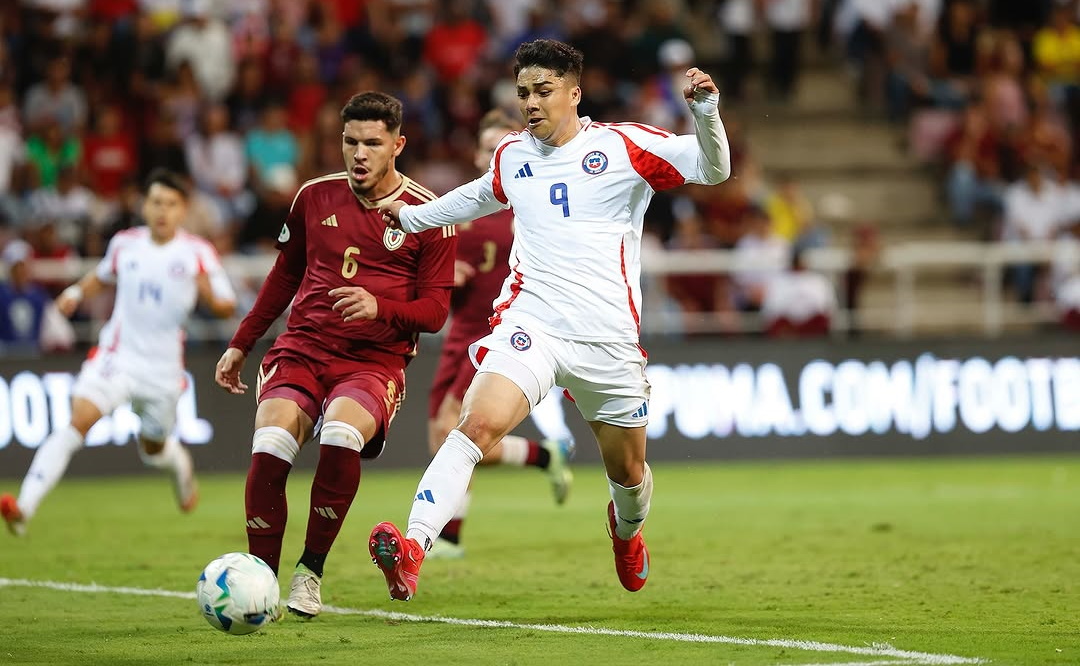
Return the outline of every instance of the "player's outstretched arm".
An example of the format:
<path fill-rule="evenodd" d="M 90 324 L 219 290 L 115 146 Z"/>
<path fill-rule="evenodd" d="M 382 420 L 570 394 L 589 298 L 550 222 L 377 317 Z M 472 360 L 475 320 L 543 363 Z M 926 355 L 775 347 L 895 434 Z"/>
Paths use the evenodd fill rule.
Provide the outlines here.
<path fill-rule="evenodd" d="M 700 168 L 707 184 L 717 184 L 727 179 L 731 174 L 730 151 L 727 135 L 719 114 L 719 90 L 711 76 L 696 67 L 691 67 L 686 73 L 688 83 L 684 90 L 684 96 L 694 116 L 695 130 L 698 146 L 701 152 Z"/>
<path fill-rule="evenodd" d="M 207 307 L 214 316 L 220 318 L 229 318 L 234 314 L 236 307 L 236 299 L 225 294 L 220 294 L 214 288 L 209 274 L 204 271 L 196 275 L 196 284 L 199 298 Z"/>
<path fill-rule="evenodd" d="M 230 393 L 235 394 L 243 394 L 248 387 L 240 378 L 240 373 L 246 359 L 246 353 L 234 347 L 229 347 L 218 361 L 215 371 L 215 380 L 217 384 Z"/>
<path fill-rule="evenodd" d="M 509 207 L 496 197 L 493 187 L 493 175 L 490 170 L 484 176 L 456 188 L 436 199 L 419 205 L 409 205 L 399 201 L 392 202 L 379 209 L 389 227 L 411 233 L 468 222 Z"/>

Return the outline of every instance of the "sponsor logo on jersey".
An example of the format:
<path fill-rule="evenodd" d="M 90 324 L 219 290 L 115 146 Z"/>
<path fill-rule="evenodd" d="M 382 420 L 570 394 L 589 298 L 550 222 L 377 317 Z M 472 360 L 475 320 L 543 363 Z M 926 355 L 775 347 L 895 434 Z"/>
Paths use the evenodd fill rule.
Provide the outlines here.
<path fill-rule="evenodd" d="M 383 241 L 386 248 L 391 251 L 398 249 L 404 244 L 406 235 L 402 230 L 387 228 L 384 232 Z"/>
<path fill-rule="evenodd" d="M 290 237 L 290 232 L 287 224 L 283 224 L 283 226 L 279 234 L 277 241 L 280 243 L 285 243 L 289 241 Z"/>
<path fill-rule="evenodd" d="M 534 175 L 531 169 L 531 166 L 526 162 L 517 172 L 513 178 L 524 178 L 531 177 Z"/>
<path fill-rule="evenodd" d="M 591 175 L 595 175 L 604 172 L 608 165 L 608 159 L 604 153 L 600 151 L 593 151 L 586 155 L 582 162 L 582 167 L 585 172 Z"/>
<path fill-rule="evenodd" d="M 332 215 L 325 219 L 321 221 L 321 226 L 338 227 L 338 220 L 337 222 L 336 214 L 332 214 Z"/>
<path fill-rule="evenodd" d="M 510 343 L 513 348 L 518 351 L 525 351 L 531 347 L 531 339 L 529 335 L 523 331 L 517 331 L 512 334 L 510 338 Z"/>

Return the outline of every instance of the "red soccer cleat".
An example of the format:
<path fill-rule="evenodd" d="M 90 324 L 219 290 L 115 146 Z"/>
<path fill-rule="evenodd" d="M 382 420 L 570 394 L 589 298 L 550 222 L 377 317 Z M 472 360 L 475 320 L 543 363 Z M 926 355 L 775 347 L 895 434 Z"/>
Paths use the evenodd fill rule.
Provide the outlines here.
<path fill-rule="evenodd" d="M 609 533 L 612 539 L 615 558 L 615 566 L 620 582 L 627 591 L 634 592 L 640 590 L 646 583 L 649 571 L 649 555 L 643 538 L 640 531 L 627 541 L 618 537 L 616 533 L 616 520 L 613 502 L 609 502 L 608 508 L 609 528 Z"/>
<path fill-rule="evenodd" d="M 383 573 L 386 581 L 391 599 L 407 601 L 415 595 L 420 567 L 426 554 L 422 546 L 414 540 L 405 538 L 391 522 L 383 522 L 375 526 L 370 536 L 369 551 L 373 561 Z"/>
<path fill-rule="evenodd" d="M 10 494 L 5 493 L 0 498 L 0 513 L 7 525 L 8 530 L 15 536 L 21 536 L 25 534 L 26 526 L 26 521 L 22 512 L 19 508 L 15 497 Z"/>

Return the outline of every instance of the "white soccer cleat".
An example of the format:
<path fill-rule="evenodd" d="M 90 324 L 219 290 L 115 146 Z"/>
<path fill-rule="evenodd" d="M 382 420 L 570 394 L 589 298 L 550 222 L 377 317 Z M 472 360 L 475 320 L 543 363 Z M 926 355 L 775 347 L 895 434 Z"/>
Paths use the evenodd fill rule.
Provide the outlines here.
<path fill-rule="evenodd" d="M 464 558 L 465 554 L 465 549 L 462 545 L 453 543 L 443 538 L 437 538 L 432 545 L 431 549 L 427 552 L 426 559 L 443 560 L 456 560 Z"/>
<path fill-rule="evenodd" d="M 15 497 L 10 494 L 5 493 L 0 498 L 0 514 L 6 523 L 8 530 L 15 536 L 20 537 L 25 535 L 27 526 L 27 522 L 22 512 L 19 508 Z"/>
<path fill-rule="evenodd" d="M 302 564 L 298 564 L 291 579 L 290 591 L 287 602 L 287 610 L 296 615 L 309 619 L 318 615 L 321 611 L 322 604 L 321 599 L 321 578 Z"/>
<path fill-rule="evenodd" d="M 568 439 L 554 440 L 548 439 L 541 442 L 541 446 L 549 452 L 550 458 L 546 473 L 552 486 L 552 490 L 556 503 L 560 505 L 565 503 L 569 493 L 573 475 L 569 467 L 569 462 L 573 456 L 575 448 L 573 440 Z"/>

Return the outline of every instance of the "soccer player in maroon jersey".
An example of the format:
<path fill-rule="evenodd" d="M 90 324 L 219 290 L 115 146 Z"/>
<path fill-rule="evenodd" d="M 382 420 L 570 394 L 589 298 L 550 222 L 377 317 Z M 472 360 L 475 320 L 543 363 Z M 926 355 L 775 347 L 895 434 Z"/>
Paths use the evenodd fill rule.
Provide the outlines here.
<path fill-rule="evenodd" d="M 476 372 L 468 354 L 469 345 L 490 333 L 488 322 L 509 270 L 509 256 L 513 238 L 513 211 L 508 209 L 459 226 L 457 258 L 455 264 L 455 288 L 451 300 L 451 320 L 429 396 L 429 447 L 434 455 L 460 418 L 463 397 Z M 565 502 L 573 478 L 568 463 L 573 453 L 573 437 L 566 424 L 561 402 L 561 389 L 556 387 L 531 414 L 544 439 L 539 442 L 515 435 L 507 435 L 486 454 L 480 464 L 531 466 L 544 470 L 548 475 L 556 503 Z M 522 125 L 497 108 L 485 115 L 479 126 L 475 165 L 479 173 L 486 171 L 496 147 L 507 133 L 520 129 Z M 429 558 L 455 559 L 465 556 L 461 544 L 461 531 L 471 498 L 467 496 L 427 553 Z"/>
<path fill-rule="evenodd" d="M 457 239 L 451 229 L 413 235 L 387 229 L 378 211 L 379 206 L 395 200 L 416 204 L 433 199 L 434 195 L 395 169 L 395 160 L 407 142 L 400 132 L 403 105 L 395 98 L 377 91 L 355 94 L 342 109 L 344 172 L 313 179 L 301 186 L 278 238 L 279 255 L 256 300 L 218 363 L 214 379 L 234 395 L 246 391 L 239 372 L 255 343 L 292 301 L 286 329 L 263 358 L 256 387 L 258 405 L 245 498 L 249 551 L 267 562 L 277 573 L 287 516 L 286 481 L 301 444 L 319 435 L 319 460 L 312 485 L 305 546 L 292 578 L 287 608 L 295 614 L 310 618 L 321 612 L 321 581 L 325 561 L 355 496 L 361 473 L 361 458 L 373 458 L 381 453 L 389 426 L 404 395 L 404 367 L 416 352 L 418 333 L 439 331 L 448 315 Z"/>

